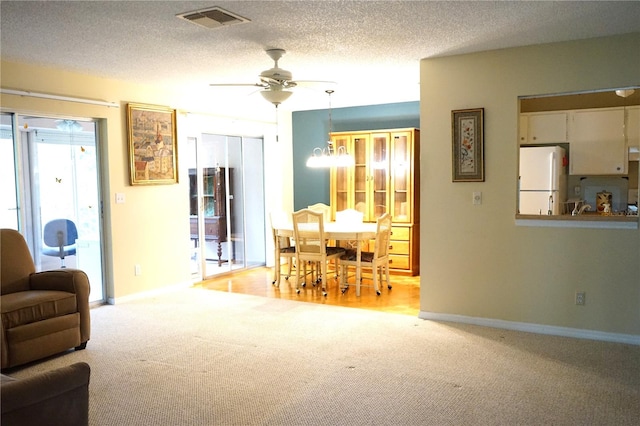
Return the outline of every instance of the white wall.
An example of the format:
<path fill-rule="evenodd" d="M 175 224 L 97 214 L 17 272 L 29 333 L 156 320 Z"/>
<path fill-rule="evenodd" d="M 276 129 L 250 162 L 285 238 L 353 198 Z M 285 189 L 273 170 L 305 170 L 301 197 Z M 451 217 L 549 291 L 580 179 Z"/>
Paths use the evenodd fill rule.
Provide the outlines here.
<path fill-rule="evenodd" d="M 517 154 L 518 96 L 570 92 L 640 84 L 640 33 L 625 36 L 528 47 L 421 60 L 421 316 L 507 326 L 515 324 L 536 324 L 538 332 L 551 325 L 556 333 L 565 328 L 620 335 L 618 340 L 634 340 L 640 344 L 640 233 L 636 230 L 545 228 L 515 226 L 517 174 Z M 451 110 L 484 107 L 486 182 L 468 183 L 451 183 Z M 576 306 L 573 301 L 577 290 L 586 292 L 586 306 Z M 473 191 L 482 191 L 482 205 L 472 205 Z"/>
<path fill-rule="evenodd" d="M 49 116 L 66 116 L 101 119 L 103 126 L 100 133 L 104 210 L 104 240 L 106 247 L 107 294 L 111 300 L 177 285 L 189 285 L 191 280 L 189 262 L 190 254 L 188 157 L 180 157 L 181 146 L 186 146 L 187 137 L 207 133 L 265 137 L 265 162 L 270 171 L 265 178 L 267 193 L 267 208 L 290 209 L 292 205 L 291 130 L 291 113 L 280 109 L 280 142 L 275 142 L 275 116 L 270 113 L 265 121 L 250 121 L 212 115 L 207 110 L 214 100 L 200 93 L 174 93 L 160 88 L 137 85 L 43 67 L 3 61 L 0 70 L 0 79 L 4 88 L 117 102 L 121 108 L 116 108 L 3 94 L 0 99 L 3 111 Z M 178 110 L 177 124 L 178 142 L 179 183 L 174 185 L 130 186 L 126 123 L 126 104 L 131 102 L 167 106 Z M 125 193 L 126 204 L 115 204 L 115 193 Z M 134 276 L 134 264 L 141 264 L 142 276 Z M 259 98 L 255 100 L 242 99 L 241 102 L 265 102 Z M 272 250 L 267 246 L 267 255 L 272 256 Z"/>

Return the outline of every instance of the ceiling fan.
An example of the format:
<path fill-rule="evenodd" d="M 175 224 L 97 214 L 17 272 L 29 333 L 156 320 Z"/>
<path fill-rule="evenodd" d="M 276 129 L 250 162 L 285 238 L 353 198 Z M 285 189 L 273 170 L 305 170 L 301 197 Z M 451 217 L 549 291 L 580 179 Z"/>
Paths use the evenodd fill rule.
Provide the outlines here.
<path fill-rule="evenodd" d="M 260 94 L 268 101 L 277 107 L 283 102 L 289 98 L 293 93 L 290 89 L 294 88 L 300 83 L 324 83 L 335 84 L 335 82 L 327 81 L 293 81 L 291 72 L 283 69 L 278 66 L 278 60 L 287 52 L 283 49 L 275 48 L 265 50 L 266 54 L 275 62 L 273 67 L 260 73 L 259 78 L 260 82 L 256 83 L 228 83 L 210 84 L 210 86 L 249 86 L 261 88 Z"/>

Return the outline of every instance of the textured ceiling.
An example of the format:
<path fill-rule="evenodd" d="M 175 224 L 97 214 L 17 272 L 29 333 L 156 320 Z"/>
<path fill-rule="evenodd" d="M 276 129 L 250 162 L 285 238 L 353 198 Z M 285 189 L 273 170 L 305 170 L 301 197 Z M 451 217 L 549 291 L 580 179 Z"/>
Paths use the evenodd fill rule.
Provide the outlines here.
<path fill-rule="evenodd" d="M 186 93 L 195 93 L 218 104 L 230 96 L 233 102 L 227 102 L 223 110 L 229 112 L 231 104 L 244 109 L 252 105 L 270 107 L 253 88 L 211 88 L 208 83 L 256 83 L 260 72 L 272 66 L 272 61 L 263 51 L 267 48 L 283 48 L 288 52 L 279 62 L 280 67 L 292 72 L 294 79 L 337 81 L 332 101 L 334 107 L 419 100 L 419 60 L 423 58 L 534 44 L 605 36 L 640 31 L 640 2 L 504 1 L 449 2 L 427 1 L 151 1 L 1 1 L 0 5 L 1 27 L 0 50 L 3 60 L 34 63 L 112 78 L 169 87 L 178 87 Z M 206 29 L 176 17 L 178 13 L 218 6 L 249 19 L 250 23 L 212 29 Z M 281 107 L 291 110 L 327 108 L 326 88 L 319 85 L 312 90 L 301 88 Z"/>

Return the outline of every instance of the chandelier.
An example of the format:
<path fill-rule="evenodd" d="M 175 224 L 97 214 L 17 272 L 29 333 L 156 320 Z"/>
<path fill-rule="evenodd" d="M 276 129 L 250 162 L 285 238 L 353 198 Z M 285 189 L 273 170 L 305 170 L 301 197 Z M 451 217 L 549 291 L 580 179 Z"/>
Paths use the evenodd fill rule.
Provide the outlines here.
<path fill-rule="evenodd" d="M 332 90 L 325 90 L 329 97 L 329 136 L 327 142 L 327 146 L 323 148 L 319 147 L 314 148 L 311 155 L 306 162 L 306 166 L 312 168 L 350 167 L 354 165 L 355 163 L 353 156 L 349 155 L 345 147 L 340 145 L 336 150 L 331 140 L 332 124 L 331 95 L 335 92 Z"/>

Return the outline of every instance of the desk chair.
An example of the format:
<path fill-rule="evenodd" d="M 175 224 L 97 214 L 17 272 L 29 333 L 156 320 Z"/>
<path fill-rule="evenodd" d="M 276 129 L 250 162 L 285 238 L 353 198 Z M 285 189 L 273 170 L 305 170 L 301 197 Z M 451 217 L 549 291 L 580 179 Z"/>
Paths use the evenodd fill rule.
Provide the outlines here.
<path fill-rule="evenodd" d="M 336 274 L 338 270 L 338 260 L 345 252 L 344 248 L 327 246 L 324 228 L 324 217 L 322 213 L 315 212 L 308 209 L 303 209 L 292 214 L 294 233 L 294 237 L 296 248 L 296 259 L 297 273 L 296 292 L 299 293 L 301 283 L 306 277 L 300 280 L 300 273 L 302 262 L 310 262 L 318 265 L 322 286 L 323 297 L 327 295 L 327 265 L 330 260 L 336 261 Z"/>
<path fill-rule="evenodd" d="M 293 263 L 296 255 L 295 248 L 291 240 L 291 238 L 278 235 L 279 225 L 288 223 L 287 214 L 283 211 L 275 211 L 270 213 L 270 217 L 274 246 L 274 276 L 272 284 L 278 286 L 280 285 L 281 270 L 282 264 L 281 259 L 286 257 L 288 265 L 288 272 L 284 279 L 288 280 L 291 275 Z"/>
<path fill-rule="evenodd" d="M 379 281 L 383 282 L 383 272 L 386 279 L 388 290 L 392 288 L 389 277 L 389 249 L 392 221 L 391 217 L 387 212 L 377 219 L 377 229 L 373 252 L 361 252 L 360 268 L 372 268 L 372 274 L 373 286 L 377 295 L 381 294 L 378 283 L 378 272 L 379 274 Z M 358 267 L 357 250 L 353 249 L 348 249 L 340 258 L 340 265 L 341 269 L 340 280 L 340 286 L 343 293 L 348 289 L 348 270 L 349 266 Z M 360 296 L 360 290 L 361 282 L 356 282 L 356 295 Z"/>
<path fill-rule="evenodd" d="M 76 241 L 78 237 L 78 232 L 76 226 L 73 221 L 66 219 L 55 219 L 46 224 L 43 231 L 43 239 L 46 247 L 42 247 L 42 254 L 48 256 L 59 257 L 61 261 L 61 268 L 65 268 L 65 256 L 76 255 Z"/>

